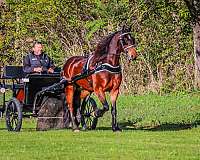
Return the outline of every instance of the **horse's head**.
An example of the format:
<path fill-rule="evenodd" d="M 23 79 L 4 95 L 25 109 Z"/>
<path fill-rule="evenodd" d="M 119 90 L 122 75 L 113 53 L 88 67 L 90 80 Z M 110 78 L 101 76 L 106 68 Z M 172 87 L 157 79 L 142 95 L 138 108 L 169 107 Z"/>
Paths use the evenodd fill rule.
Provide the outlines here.
<path fill-rule="evenodd" d="M 128 60 L 133 60 L 137 58 L 137 52 L 135 48 L 135 39 L 131 36 L 130 31 L 131 31 L 129 27 L 129 29 L 124 29 L 124 26 L 123 29 L 118 33 L 120 33 L 119 36 L 119 40 L 121 47 L 122 52 L 125 52 L 128 58 Z"/>
<path fill-rule="evenodd" d="M 135 47 L 135 40 L 131 35 L 130 31 L 131 31 L 129 27 L 129 29 L 125 29 L 123 26 L 123 29 L 119 31 L 113 33 L 104 38 L 103 40 L 99 42 L 96 49 L 94 53 L 97 57 L 105 55 L 115 55 L 112 53 L 116 53 L 116 55 L 120 55 L 120 52 L 125 52 L 129 60 L 133 60 L 136 59 L 137 55 L 137 53 Z"/>

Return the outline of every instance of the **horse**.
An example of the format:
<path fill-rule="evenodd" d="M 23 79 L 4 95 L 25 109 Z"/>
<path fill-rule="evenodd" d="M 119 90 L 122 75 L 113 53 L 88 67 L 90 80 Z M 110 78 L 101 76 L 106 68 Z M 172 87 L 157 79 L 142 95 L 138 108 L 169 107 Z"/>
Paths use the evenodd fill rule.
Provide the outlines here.
<path fill-rule="evenodd" d="M 104 108 L 98 109 L 94 111 L 94 116 L 100 118 L 98 117 L 102 117 L 105 112 L 109 110 L 109 105 L 106 98 L 105 92 L 109 92 L 111 101 L 112 127 L 112 131 L 122 131 L 117 122 L 117 114 L 116 103 L 119 93 L 119 88 L 121 84 L 122 78 L 121 68 L 120 63 L 120 56 L 122 52 L 124 52 L 129 61 L 135 60 L 137 56 L 137 52 L 135 48 L 135 39 L 131 36 L 130 29 L 125 29 L 124 27 L 122 29 L 110 34 L 98 43 L 96 48 L 94 52 L 88 57 L 82 56 L 74 56 L 68 59 L 63 66 L 62 77 L 69 81 L 73 79 L 77 75 L 85 73 L 89 75 L 87 77 L 78 80 L 73 83 L 65 85 L 65 92 L 66 100 L 70 114 L 72 124 L 72 128 L 75 132 L 79 130 L 75 117 L 74 112 L 73 100 L 75 91 L 77 86 L 81 88 L 80 97 L 82 99 L 94 92 L 102 104 Z M 88 74 L 90 70 L 93 71 L 92 74 Z"/>

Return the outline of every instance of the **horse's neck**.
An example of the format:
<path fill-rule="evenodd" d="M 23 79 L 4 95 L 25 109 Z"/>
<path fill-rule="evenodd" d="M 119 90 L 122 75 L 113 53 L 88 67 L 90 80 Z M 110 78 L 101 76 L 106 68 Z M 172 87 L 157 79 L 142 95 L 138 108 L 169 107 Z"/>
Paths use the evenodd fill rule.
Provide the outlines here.
<path fill-rule="evenodd" d="M 121 52 L 118 47 L 118 41 L 116 37 L 113 37 L 108 47 L 107 53 L 106 53 L 102 55 L 94 55 L 92 62 L 94 62 L 91 64 L 95 65 L 95 64 L 100 62 L 103 63 L 108 63 L 113 66 L 118 66 L 120 62 L 120 52 Z"/>
<path fill-rule="evenodd" d="M 119 54 L 113 53 L 109 54 L 108 54 L 105 61 L 107 62 L 105 63 L 108 63 L 114 66 L 118 66 L 119 64 L 120 57 Z"/>
<path fill-rule="evenodd" d="M 118 66 L 119 65 L 120 57 L 120 50 L 118 49 L 117 42 L 116 40 L 112 41 L 111 41 L 109 46 L 108 53 L 106 58 L 107 62 L 108 63 L 114 66 Z"/>
<path fill-rule="evenodd" d="M 120 53 L 116 52 L 108 52 L 108 53 L 101 56 L 93 56 L 91 59 L 91 66 L 94 66 L 99 63 L 107 63 L 113 66 L 118 66 L 120 62 Z"/>

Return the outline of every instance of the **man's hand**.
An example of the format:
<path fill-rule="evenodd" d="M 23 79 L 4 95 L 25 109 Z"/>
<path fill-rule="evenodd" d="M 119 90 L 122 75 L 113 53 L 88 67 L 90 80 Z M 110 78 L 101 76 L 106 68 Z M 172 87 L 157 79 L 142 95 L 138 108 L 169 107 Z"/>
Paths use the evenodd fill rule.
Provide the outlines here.
<path fill-rule="evenodd" d="M 42 67 L 37 67 L 32 70 L 35 72 L 40 72 L 38 73 L 42 72 Z"/>
<path fill-rule="evenodd" d="M 48 73 L 53 73 L 54 71 L 54 69 L 50 68 L 48 69 Z"/>

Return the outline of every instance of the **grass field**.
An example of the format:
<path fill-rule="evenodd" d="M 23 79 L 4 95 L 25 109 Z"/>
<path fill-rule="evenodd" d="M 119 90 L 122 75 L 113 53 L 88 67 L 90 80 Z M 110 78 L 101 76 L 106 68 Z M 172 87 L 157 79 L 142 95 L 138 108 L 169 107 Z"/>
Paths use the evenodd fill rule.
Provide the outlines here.
<path fill-rule="evenodd" d="M 110 112 L 105 114 L 105 116 L 99 120 L 97 130 L 77 133 L 73 133 L 70 129 L 62 130 L 54 130 L 42 132 L 35 131 L 35 118 L 23 120 L 23 128 L 21 132 L 17 133 L 12 133 L 5 130 L 5 121 L 1 118 L 0 125 L 0 159 L 6 160 L 7 159 L 82 159 L 136 159 L 145 159 L 149 160 L 154 159 L 200 159 L 200 100 L 198 94 L 189 94 L 191 95 L 171 96 L 159 96 L 155 95 L 137 96 L 120 96 L 118 103 L 119 123 L 123 129 L 123 133 L 112 133 L 110 126 Z"/>

